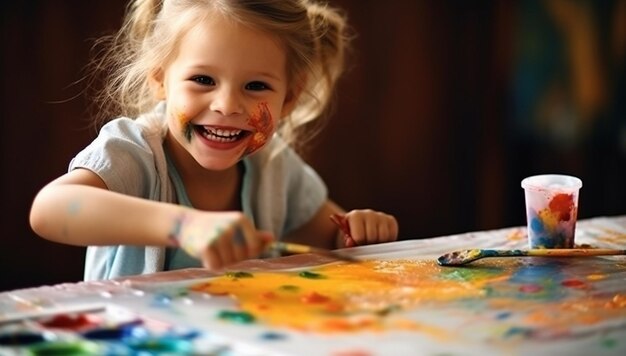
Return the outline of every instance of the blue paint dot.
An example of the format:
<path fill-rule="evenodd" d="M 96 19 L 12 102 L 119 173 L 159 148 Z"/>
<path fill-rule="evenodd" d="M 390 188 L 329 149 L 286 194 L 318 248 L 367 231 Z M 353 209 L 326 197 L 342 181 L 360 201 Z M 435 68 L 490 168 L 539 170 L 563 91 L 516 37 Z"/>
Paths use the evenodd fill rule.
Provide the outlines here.
<path fill-rule="evenodd" d="M 56 336 L 49 332 L 27 331 L 19 331 L 17 332 L 6 333 L 0 335 L 0 345 L 15 346 L 24 345 L 28 345 L 53 340 Z"/>
<path fill-rule="evenodd" d="M 518 335 L 524 337 L 528 337 L 532 335 L 533 331 L 532 329 L 523 327 L 511 327 L 505 332 L 504 336 L 507 337 L 512 337 Z"/>
<path fill-rule="evenodd" d="M 141 338 L 149 336 L 149 331 L 144 327 L 136 325 L 122 325 L 117 327 L 109 327 L 94 329 L 83 333 L 83 337 L 87 339 L 96 340 L 120 340 L 128 338 Z"/>
<path fill-rule="evenodd" d="M 497 314 L 496 317 L 497 320 L 503 320 L 508 318 L 513 314 L 510 312 L 504 312 Z"/>
<path fill-rule="evenodd" d="M 269 341 L 282 340 L 286 339 L 288 337 L 284 334 L 275 332 L 266 332 L 260 335 L 261 339 Z"/>
<path fill-rule="evenodd" d="M 156 307 L 169 307 L 172 300 L 173 299 L 169 296 L 164 294 L 158 294 L 154 296 L 154 297 L 152 305 Z"/>
<path fill-rule="evenodd" d="M 543 232 L 545 230 L 543 222 L 538 218 L 532 218 L 530 226 L 533 231 L 537 233 Z"/>

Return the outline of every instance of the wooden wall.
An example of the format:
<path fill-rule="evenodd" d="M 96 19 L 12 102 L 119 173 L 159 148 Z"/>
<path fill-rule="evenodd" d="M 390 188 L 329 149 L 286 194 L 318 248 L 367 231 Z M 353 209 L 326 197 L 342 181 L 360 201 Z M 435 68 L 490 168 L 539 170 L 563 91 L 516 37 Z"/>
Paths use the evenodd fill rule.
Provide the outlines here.
<path fill-rule="evenodd" d="M 515 14 L 513 2 L 470 1 L 334 0 L 332 4 L 346 8 L 357 35 L 350 70 L 340 84 L 336 110 L 324 132 L 315 140 L 306 157 L 327 182 L 332 198 L 348 209 L 370 207 L 395 214 L 400 222 L 402 239 L 423 238 L 477 230 L 524 225 L 523 195 L 519 183 L 524 176 L 549 170 L 575 174 L 598 185 L 586 185 L 581 193 L 581 217 L 626 213 L 626 199 L 612 199 L 618 203 L 606 206 L 602 201 L 610 194 L 601 189 L 603 172 L 581 165 L 567 165 L 556 159 L 542 165 L 528 165 L 529 155 L 544 154 L 510 144 L 507 120 L 509 109 L 507 97 L 511 83 L 512 36 Z M 33 197 L 42 186 L 65 171 L 72 156 L 90 141 L 94 133 L 88 126 L 85 98 L 80 95 L 80 80 L 92 39 L 119 26 L 125 3 L 121 0 L 97 1 L 69 0 L 57 1 L 2 2 L 2 41 L 1 172 L 3 241 L 0 245 L 0 290 L 81 280 L 85 249 L 52 243 L 35 236 L 28 224 L 28 213 Z M 607 164 L 611 167 L 624 167 L 624 155 Z M 612 194 L 625 198 L 623 187 L 619 185 Z"/>

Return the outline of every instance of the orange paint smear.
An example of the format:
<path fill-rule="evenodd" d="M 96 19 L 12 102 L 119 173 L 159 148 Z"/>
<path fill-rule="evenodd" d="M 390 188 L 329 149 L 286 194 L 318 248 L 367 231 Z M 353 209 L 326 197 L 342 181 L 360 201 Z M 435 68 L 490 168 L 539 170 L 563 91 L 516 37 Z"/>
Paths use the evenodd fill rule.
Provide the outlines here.
<path fill-rule="evenodd" d="M 405 312 L 423 310 L 454 309 L 457 317 L 463 315 L 478 323 L 494 323 L 493 314 L 476 313 L 472 308 L 472 301 L 480 302 L 492 313 L 500 311 L 514 313 L 516 321 L 496 320 L 504 336 L 508 326 L 538 328 L 545 331 L 566 330 L 573 327 L 595 325 L 611 320 L 626 318 L 626 294 L 607 295 L 594 293 L 593 278 L 582 281 L 568 278 L 555 286 L 547 281 L 544 287 L 529 291 L 524 289 L 526 285 L 510 281 L 520 268 L 524 268 L 523 261 L 510 260 L 492 261 L 489 268 L 452 268 L 439 266 L 433 260 L 370 260 L 357 263 L 334 264 L 313 268 L 309 272 L 325 276 L 322 278 L 302 278 L 302 270 L 254 272 L 251 278 L 235 278 L 225 275 L 191 287 L 194 291 L 217 295 L 230 295 L 241 310 L 253 314 L 258 322 L 269 326 L 286 328 L 297 331 L 331 334 L 362 332 L 383 332 L 393 330 L 420 332 L 442 341 L 458 338 L 458 330 L 446 326 L 446 322 L 428 323 L 408 317 Z M 562 298 L 562 293 L 553 289 L 566 291 L 568 298 Z"/>
<path fill-rule="evenodd" d="M 181 126 L 184 126 L 189 120 L 185 114 L 183 113 L 178 113 L 177 112 L 176 117 L 178 121 Z"/>
<path fill-rule="evenodd" d="M 258 104 L 258 112 L 252 115 L 248 120 L 248 124 L 254 128 L 255 130 L 249 143 L 246 154 L 250 154 L 256 151 L 268 142 L 274 130 L 274 122 L 269 109 L 267 103 L 263 102 Z"/>
<path fill-rule="evenodd" d="M 382 261 L 373 260 L 359 263 L 332 265 L 316 268 L 314 272 L 324 275 L 324 279 L 310 279 L 299 276 L 299 271 L 289 272 L 255 272 L 253 278 L 234 279 L 224 276 L 212 280 L 210 284 L 199 284 L 191 289 L 213 295 L 228 294 L 235 298 L 242 309 L 252 313 L 261 321 L 270 325 L 287 327 L 298 330 L 326 333 L 368 331 L 381 331 L 391 329 L 418 330 L 439 338 L 446 338 L 449 332 L 439 327 L 423 325 L 394 314 L 394 310 L 410 309 L 427 302 L 437 301 L 443 303 L 461 298 L 478 298 L 484 294 L 482 288 L 488 283 L 501 278 L 485 274 L 476 278 L 470 283 L 459 283 L 453 280 L 438 278 L 440 267 L 433 261 L 414 261 L 410 260 Z M 284 288 L 284 286 L 296 286 L 299 288 Z"/>

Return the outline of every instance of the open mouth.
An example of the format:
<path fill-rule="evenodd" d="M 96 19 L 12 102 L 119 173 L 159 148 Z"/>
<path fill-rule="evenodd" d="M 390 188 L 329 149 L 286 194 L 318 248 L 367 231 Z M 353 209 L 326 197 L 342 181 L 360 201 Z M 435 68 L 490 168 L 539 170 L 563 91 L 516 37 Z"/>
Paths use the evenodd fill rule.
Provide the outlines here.
<path fill-rule="evenodd" d="M 222 143 L 230 143 L 238 141 L 243 139 L 249 136 L 253 132 L 245 130 L 221 128 L 210 126 L 197 125 L 193 125 L 196 132 L 206 139 L 210 141 Z"/>

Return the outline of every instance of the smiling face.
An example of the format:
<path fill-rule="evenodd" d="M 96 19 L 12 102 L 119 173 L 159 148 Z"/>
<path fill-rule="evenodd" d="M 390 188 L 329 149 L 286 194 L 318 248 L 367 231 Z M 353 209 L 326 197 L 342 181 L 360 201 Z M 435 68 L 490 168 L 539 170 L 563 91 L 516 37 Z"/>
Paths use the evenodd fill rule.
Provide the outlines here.
<path fill-rule="evenodd" d="M 288 89 L 285 52 L 276 37 L 215 15 L 193 27 L 182 39 L 176 57 L 168 67 L 162 68 L 154 78 L 159 100 L 166 100 L 169 132 L 167 140 L 174 149 L 184 149 L 201 166 L 209 170 L 222 170 L 232 167 L 244 156 L 252 153 L 263 147 L 271 138 L 276 126 L 276 120 L 284 116 L 293 101 Z"/>

